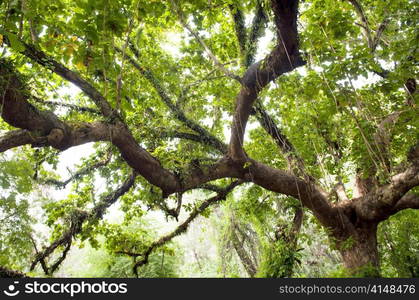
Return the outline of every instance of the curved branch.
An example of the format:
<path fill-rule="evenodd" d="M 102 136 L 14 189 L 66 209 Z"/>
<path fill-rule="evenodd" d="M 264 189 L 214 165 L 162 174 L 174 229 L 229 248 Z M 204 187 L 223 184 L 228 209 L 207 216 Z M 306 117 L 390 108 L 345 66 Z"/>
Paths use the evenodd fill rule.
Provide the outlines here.
<path fill-rule="evenodd" d="M 326 193 L 311 183 L 297 177 L 287 172 L 270 167 L 256 161 L 250 160 L 250 164 L 247 177 L 254 183 L 268 190 L 294 197 L 294 198 L 299 199 L 304 206 L 311 210 L 320 222 L 327 227 L 341 228 L 342 225 L 336 209 L 328 200 Z"/>
<path fill-rule="evenodd" d="M 38 137 L 33 134 L 29 133 L 31 132 L 27 130 L 14 130 L 12 131 L 6 132 L 5 134 L 0 136 L 0 153 L 16 147 L 22 146 L 27 144 L 40 143 L 46 143 L 48 138 L 44 137 Z"/>
<path fill-rule="evenodd" d="M 30 143 L 33 147 L 40 146 L 51 146 L 60 150 L 64 150 L 77 145 L 95 141 L 109 140 L 112 125 L 101 122 L 85 123 L 77 123 L 69 124 L 60 120 L 53 112 L 40 110 L 28 102 L 30 95 L 19 74 L 8 61 L 0 58 L 0 89 L 3 95 L 0 97 L 1 117 L 9 124 L 27 131 L 16 131 L 9 133 L 2 137 L 0 144 L 3 151 L 11 148 Z M 13 142 L 12 138 L 17 138 Z"/>
<path fill-rule="evenodd" d="M 47 143 L 33 146 L 51 146 L 60 150 L 64 150 L 76 145 L 94 141 L 111 141 L 119 150 L 122 156 L 128 164 L 149 182 L 161 188 L 165 193 L 169 194 L 181 190 L 182 186 L 179 178 L 170 171 L 162 167 L 159 161 L 139 145 L 126 125 L 122 122 L 117 120 L 113 123 L 108 123 L 100 122 L 68 124 L 63 122 L 55 115 L 51 112 L 41 111 L 36 108 L 27 101 L 29 96 L 24 86 L 17 75 L 15 70 L 5 60 L 0 60 L 0 64 L 3 66 L 0 70 L 0 89 L 4 91 L 4 95 L 0 99 L 1 115 L 6 122 L 13 126 L 39 133 L 46 137 Z"/>
<path fill-rule="evenodd" d="M 26 88 L 19 76 L 10 62 L 4 59 L 0 59 L 0 90 L 2 94 L 0 98 L 1 116 L 7 123 L 15 127 L 32 131 L 37 131 L 42 135 L 49 134 L 52 129 L 57 128 L 65 131 L 67 130 L 66 125 L 57 118 L 53 113 L 39 110 L 27 101 L 29 96 L 26 93 Z"/>
<path fill-rule="evenodd" d="M 304 65 L 304 61 L 301 59 L 298 48 L 297 18 L 298 0 L 289 1 L 281 0 L 272 1 L 272 7 L 275 17 L 275 23 L 277 27 L 278 44 L 265 59 L 254 64 L 248 69 L 243 77 L 241 90 L 236 100 L 236 105 L 231 132 L 231 137 L 229 147 L 229 154 L 234 160 L 241 161 L 246 161 L 246 155 L 243 149 L 243 139 L 247 122 L 253 105 L 257 98 L 260 91 L 272 81 L 282 74 L 289 72 L 300 66 Z"/>
<path fill-rule="evenodd" d="M 107 101 L 99 91 L 88 82 L 75 72 L 70 70 L 46 54 L 42 51 L 36 48 L 35 45 L 28 44 L 20 40 L 20 42 L 24 49 L 21 53 L 35 62 L 41 65 L 55 73 L 60 76 L 64 79 L 72 83 L 82 90 L 98 107 L 104 116 L 107 117 L 111 116 L 113 113 L 113 109 Z M 9 43 L 7 39 L 6 38 L 6 42 Z"/>
<path fill-rule="evenodd" d="M 357 200 L 354 204 L 355 210 L 360 217 L 366 220 L 383 221 L 396 211 L 401 209 L 408 204 L 416 205 L 416 198 L 411 199 L 411 196 L 405 196 L 409 190 L 419 185 L 419 159 L 415 158 L 407 168 L 402 172 L 392 177 L 390 183 L 384 186 L 375 188 L 363 198 Z"/>
<path fill-rule="evenodd" d="M 410 209 L 408 208 L 415 209 L 419 209 L 419 195 L 411 193 L 403 196 L 397 203 L 394 207 L 392 214 L 394 214 L 404 209 Z"/>
<path fill-rule="evenodd" d="M 236 162 L 229 157 L 224 157 L 214 164 L 196 166 L 179 175 L 175 174 L 161 166 L 160 162 L 138 144 L 124 123 L 109 124 L 101 122 L 75 124 L 70 126 L 58 119 L 55 115 L 42 112 L 28 104 L 23 93 L 18 93 L 19 89 L 6 90 L 6 96 L 1 98 L 4 103 L 11 104 L 1 112 L 4 114 L 10 114 L 13 118 L 20 115 L 20 111 L 15 108 L 20 106 L 26 110 L 30 110 L 31 125 L 46 132 L 55 124 L 63 129 L 52 128 L 47 137 L 48 144 L 60 149 L 66 149 L 74 145 L 100 140 L 111 141 L 119 150 L 122 156 L 127 163 L 150 183 L 162 189 L 164 197 L 177 192 L 183 192 L 200 186 L 213 180 L 224 178 L 236 178 L 254 182 L 270 190 L 286 194 L 301 199 L 306 206 L 317 211 L 328 206 L 324 203 L 324 199 L 319 197 L 319 193 L 315 194 L 314 198 L 319 200 L 317 204 L 312 204 L 312 195 L 306 192 L 298 193 L 299 190 L 310 191 L 312 186 L 294 176 L 283 171 L 273 169 L 260 163 L 253 161 L 250 170 L 240 163 Z M 12 120 L 11 123 L 24 127 L 28 126 L 28 118 Z M 12 81 L 15 85 L 20 82 L 16 78 Z M 264 176 L 269 173 L 273 178 Z"/>

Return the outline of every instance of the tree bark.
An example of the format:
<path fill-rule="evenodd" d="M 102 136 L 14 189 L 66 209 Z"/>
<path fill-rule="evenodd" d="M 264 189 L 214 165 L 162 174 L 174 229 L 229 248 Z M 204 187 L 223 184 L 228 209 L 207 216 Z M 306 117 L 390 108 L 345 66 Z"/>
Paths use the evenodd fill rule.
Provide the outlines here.
<path fill-rule="evenodd" d="M 244 247 L 243 243 L 241 243 L 237 234 L 235 231 L 235 228 L 233 228 L 232 233 L 232 240 L 234 248 L 242 263 L 246 271 L 252 279 L 256 275 L 257 269 L 251 258 L 248 254 L 244 248 Z"/>
<path fill-rule="evenodd" d="M 374 277 L 379 277 L 379 259 L 377 245 L 377 223 L 366 222 L 362 222 L 355 227 L 355 231 L 346 239 L 337 242 L 338 249 L 341 254 L 345 268 L 351 276 Z"/>

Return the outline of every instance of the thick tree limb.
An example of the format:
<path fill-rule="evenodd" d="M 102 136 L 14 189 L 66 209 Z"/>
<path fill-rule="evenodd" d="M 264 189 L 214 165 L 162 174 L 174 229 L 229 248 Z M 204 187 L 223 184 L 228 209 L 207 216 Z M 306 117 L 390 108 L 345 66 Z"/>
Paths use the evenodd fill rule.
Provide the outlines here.
<path fill-rule="evenodd" d="M 68 130 L 67 126 L 62 122 L 53 114 L 50 112 L 41 111 L 36 108 L 27 101 L 28 97 L 26 93 L 26 88 L 15 71 L 8 61 L 1 59 L 0 62 L 0 86 L 1 96 L 0 100 L 1 116 L 6 122 L 15 127 L 32 131 L 37 131 L 42 135 L 46 135 L 50 133 L 52 129 L 61 129 L 64 133 Z"/>
<path fill-rule="evenodd" d="M 27 131 L 16 131 L 9 133 L 2 137 L 0 144 L 5 150 L 25 144 L 32 144 L 32 146 L 51 146 L 57 149 L 62 150 L 89 142 L 105 140 L 109 140 L 111 128 L 109 125 L 102 122 L 84 123 L 68 124 L 60 120 L 56 115 L 49 111 L 43 111 L 38 109 L 28 102 L 30 96 L 27 91 L 19 76 L 10 64 L 4 60 L 0 60 L 0 91 L 3 95 L 0 97 L 1 117 L 9 124 Z M 14 137 L 15 141 L 10 140 Z"/>
<path fill-rule="evenodd" d="M 28 104 L 23 94 L 15 92 L 21 89 L 5 89 L 6 96 L 1 98 L 6 108 L 1 112 L 9 117 L 10 123 L 26 128 L 32 129 L 25 121 L 32 119 L 30 125 L 46 133 L 54 126 L 59 126 L 64 129 L 53 128 L 47 136 L 48 144 L 60 149 L 66 149 L 72 146 L 92 141 L 109 140 L 116 146 L 127 163 L 150 183 L 162 189 L 164 197 L 177 192 L 183 192 L 200 186 L 210 181 L 222 178 L 233 178 L 249 180 L 259 184 L 267 189 L 295 197 L 302 200 L 305 205 L 310 208 L 328 215 L 327 209 L 323 211 L 322 208 L 331 208 L 324 203 L 324 199 L 316 192 L 314 198 L 308 191 L 314 187 L 288 173 L 274 169 L 253 161 L 250 170 L 240 163 L 235 162 L 228 157 L 224 157 L 214 164 L 200 166 L 195 168 L 186 170 L 181 176 L 177 176 L 168 170 L 164 169 L 159 162 L 138 144 L 125 125 L 120 122 L 109 124 L 101 122 L 77 124 L 70 126 L 59 120 L 56 116 L 52 115 L 51 120 L 42 112 Z M 23 115 L 28 111 L 29 116 L 22 119 L 16 116 Z M 20 106 L 23 112 L 16 111 L 16 106 Z M 12 81 L 14 85 L 18 84 L 17 78 Z M 19 105 L 7 105 L 14 102 Z M 278 176 L 276 181 L 271 179 Z"/>
<path fill-rule="evenodd" d="M 241 19 L 241 12 L 238 7 L 232 6 L 230 7 L 232 11 L 233 17 L 235 23 L 236 35 L 240 44 L 242 49 L 245 49 L 246 55 L 244 62 L 245 67 L 247 68 L 252 64 L 256 50 L 256 45 L 263 32 L 264 25 L 268 19 L 260 2 L 258 1 L 255 15 L 253 19 L 248 40 L 244 27 L 244 23 Z M 306 174 L 302 159 L 296 154 L 294 147 L 285 135 L 280 130 L 273 120 L 260 104 L 257 104 L 251 113 L 255 112 L 257 118 L 262 127 L 272 137 L 276 144 L 277 144 L 288 161 L 289 169 L 298 175 L 302 175 L 306 178 L 311 178 Z"/>
<path fill-rule="evenodd" d="M 346 193 L 345 187 L 340 178 L 338 182 L 335 186 L 333 190 L 334 193 L 336 193 L 337 197 L 340 201 L 349 201 L 349 199 Z"/>
<path fill-rule="evenodd" d="M 252 182 L 261 186 L 268 190 L 291 196 L 301 201 L 304 206 L 310 209 L 321 223 L 327 227 L 335 228 L 339 228 L 342 226 L 336 208 L 328 201 L 327 194 L 318 188 L 313 184 L 307 182 L 287 172 L 269 167 L 258 162 L 250 160 L 250 165 L 248 168 L 249 173 L 248 176 Z"/>
<path fill-rule="evenodd" d="M 26 130 L 14 130 L 12 131 L 6 132 L 6 133 L 0 136 L 0 153 L 10 149 L 28 144 L 39 143 L 46 143 L 48 139 L 44 136 L 45 137 L 37 137 L 33 135 L 30 131 Z"/>
<path fill-rule="evenodd" d="M 400 204 L 398 204 L 408 191 L 414 187 L 419 185 L 419 161 L 417 157 L 405 171 L 392 177 L 390 183 L 384 186 L 374 188 L 372 191 L 365 196 L 355 201 L 354 206 L 356 212 L 359 217 L 368 220 L 381 221 L 387 219 L 396 209 L 396 211 L 400 210 L 403 206 L 413 200 L 412 205 L 415 205 L 417 199 L 412 199 L 409 197 L 405 198 Z"/>
<path fill-rule="evenodd" d="M 19 271 L 12 270 L 2 266 L 0 266 L 0 278 L 25 278 L 29 277 L 25 274 Z"/>
<path fill-rule="evenodd" d="M 122 156 L 131 167 L 152 184 L 161 188 L 164 192 L 169 194 L 181 190 L 181 183 L 178 177 L 170 171 L 165 169 L 161 166 L 160 162 L 138 144 L 125 124 L 117 120 L 113 123 L 96 122 L 92 123 L 78 123 L 69 125 L 60 120 L 51 112 L 40 111 L 27 101 L 29 97 L 22 83 L 19 79 L 15 72 L 9 64 L 1 59 L 0 80 L 0 91 L 4 91 L 3 95 L 0 99 L 1 114 L 4 120 L 13 126 L 32 131 L 39 132 L 42 136 L 46 136 L 47 144 L 34 146 L 51 146 L 60 150 L 64 150 L 76 145 L 96 141 L 111 141 L 120 151 Z"/>
<path fill-rule="evenodd" d="M 419 209 L 419 195 L 411 193 L 404 195 L 397 203 L 394 207 L 392 212 L 391 213 L 393 214 L 404 209 L 410 209 L 408 208 L 415 209 Z"/>
<path fill-rule="evenodd" d="M 246 126 L 253 104 L 256 100 L 259 92 L 269 83 L 274 80 L 279 76 L 294 69 L 299 66 L 303 65 L 304 63 L 299 54 L 298 47 L 297 21 L 298 0 L 288 1 L 276 1 L 272 0 L 272 7 L 275 17 L 275 22 L 279 39 L 278 44 L 265 59 L 254 64 L 248 69 L 243 77 L 241 90 L 236 100 L 236 107 L 234 115 L 229 146 L 229 154 L 234 160 L 243 161 L 247 160 L 243 148 L 243 139 Z"/>
<path fill-rule="evenodd" d="M 60 76 L 64 79 L 72 83 L 81 89 L 98 107 L 104 116 L 107 117 L 111 116 L 113 114 L 113 110 L 110 105 L 104 97 L 89 83 L 78 74 L 75 72 L 70 70 L 37 48 L 33 45 L 28 44 L 22 41 L 19 42 L 26 48 L 21 53 L 26 56 L 35 62 L 49 69 L 53 72 Z"/>

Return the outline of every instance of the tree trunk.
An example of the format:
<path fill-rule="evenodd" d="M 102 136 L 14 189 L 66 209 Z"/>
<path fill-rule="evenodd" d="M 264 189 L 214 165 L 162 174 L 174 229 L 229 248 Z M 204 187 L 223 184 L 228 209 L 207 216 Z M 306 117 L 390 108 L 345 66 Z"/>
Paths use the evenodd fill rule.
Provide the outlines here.
<path fill-rule="evenodd" d="M 343 241 L 338 242 L 338 249 L 342 256 L 345 268 L 346 268 L 350 276 L 375 277 L 379 277 L 379 259 L 377 245 L 377 223 L 364 222 L 357 224 L 355 232 L 349 235 L 349 237 Z"/>
<path fill-rule="evenodd" d="M 246 271 L 252 279 L 256 274 L 257 270 L 256 267 L 251 258 L 248 254 L 244 248 L 244 247 L 243 243 L 241 243 L 235 231 L 235 229 L 233 229 L 232 234 L 232 239 L 233 245 Z"/>

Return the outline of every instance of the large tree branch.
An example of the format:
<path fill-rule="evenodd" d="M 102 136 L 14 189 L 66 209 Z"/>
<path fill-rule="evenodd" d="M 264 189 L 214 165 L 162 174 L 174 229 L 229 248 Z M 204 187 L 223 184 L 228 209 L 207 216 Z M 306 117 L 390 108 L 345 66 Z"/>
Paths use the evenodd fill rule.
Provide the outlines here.
<path fill-rule="evenodd" d="M 237 5 L 236 6 L 232 5 L 230 6 L 235 24 L 236 34 L 243 53 L 245 52 L 246 56 L 244 62 L 245 67 L 247 68 L 252 64 L 256 50 L 256 46 L 257 42 L 263 33 L 264 24 L 266 23 L 267 17 L 261 4 L 260 1 L 257 1 L 257 6 L 254 18 L 253 19 L 248 39 L 245 31 L 243 17 L 241 12 Z M 289 169 L 298 175 L 302 175 L 306 178 L 311 178 L 305 173 L 303 161 L 296 153 L 294 147 L 286 136 L 282 132 L 275 123 L 273 119 L 269 115 L 263 108 L 259 102 L 251 112 L 255 113 L 258 120 L 262 127 L 271 136 L 282 152 L 287 160 L 288 161 Z"/>
<path fill-rule="evenodd" d="M 1 138 L 0 143 L 2 151 L 25 144 L 31 144 L 34 146 L 51 146 L 60 150 L 64 150 L 70 147 L 93 141 L 109 140 L 111 127 L 107 124 L 102 122 L 68 124 L 60 120 L 56 115 L 49 111 L 43 111 L 38 109 L 28 102 L 30 96 L 25 85 L 21 81 L 20 77 L 13 68 L 10 63 L 4 60 L 0 60 L 0 90 L 1 94 L 0 98 L 1 116 L 8 124 L 25 130 L 10 132 Z"/>
<path fill-rule="evenodd" d="M 32 131 L 37 131 L 44 135 L 49 134 L 52 129 L 56 128 L 65 131 L 67 130 L 67 126 L 62 122 L 52 113 L 41 111 L 36 108 L 27 101 L 28 97 L 26 88 L 9 62 L 1 58 L 0 63 L 0 88 L 1 96 L 0 100 L 1 116 L 6 122 L 15 127 Z"/>
<path fill-rule="evenodd" d="M 18 130 L 15 130 L 7 132 L 4 134 L 0 136 L 0 153 L 10 149 L 28 144 L 39 143 L 46 143 L 48 139 L 44 136 L 45 137 L 37 137 L 33 135 L 30 131 L 26 130 L 20 130 L 22 129 Z"/>
<path fill-rule="evenodd" d="M 117 120 L 113 123 L 98 122 L 69 124 L 62 121 L 55 115 L 51 112 L 40 111 L 27 101 L 29 97 L 23 84 L 12 67 L 3 60 L 0 60 L 1 67 L 0 72 L 0 91 L 4 92 L 0 99 L 1 115 L 6 122 L 13 126 L 29 130 L 46 137 L 47 143 L 43 145 L 33 145 L 36 146 L 51 146 L 60 150 L 64 150 L 76 145 L 96 141 L 111 141 L 119 150 L 126 162 L 150 183 L 159 187 L 163 190 L 164 194 L 169 194 L 181 190 L 182 186 L 178 177 L 170 171 L 162 167 L 159 161 L 139 145 L 132 135 L 127 126 L 122 122 Z"/>
<path fill-rule="evenodd" d="M 2 113 L 10 116 L 11 123 L 29 129 L 33 126 L 39 130 L 48 133 L 52 126 L 50 124 L 64 128 L 60 129 L 53 128 L 47 136 L 48 144 L 54 146 L 58 149 L 65 149 L 71 146 L 89 141 L 108 140 L 118 147 L 122 156 L 128 164 L 149 182 L 162 189 L 164 197 L 173 193 L 193 189 L 213 180 L 230 177 L 252 181 L 270 190 L 292 196 L 302 200 L 306 206 L 320 213 L 324 207 L 324 214 L 328 215 L 329 206 L 319 192 L 311 193 L 312 186 L 290 174 L 283 171 L 277 170 L 253 161 L 249 173 L 249 168 L 245 168 L 243 164 L 235 162 L 228 157 L 223 158 L 214 164 L 199 166 L 187 170 L 179 176 L 163 168 L 160 163 L 138 144 L 124 124 L 120 122 L 109 124 L 101 122 L 76 124 L 72 128 L 53 115 L 50 121 L 44 114 L 26 102 L 25 95 L 16 91 L 22 91 L 17 78 L 12 82 L 18 88 L 11 90 L 5 86 L 5 95 L 1 99 L 4 104 Z M 25 121 L 28 117 L 21 119 L 15 117 L 26 113 L 30 114 L 33 123 L 29 127 Z M 21 107 L 23 111 L 17 110 L 15 106 Z M 7 103 L 18 103 L 13 106 Z M 12 115 L 9 110 L 14 111 Z M 266 173 L 271 175 L 266 177 Z"/>
<path fill-rule="evenodd" d="M 107 117 L 111 116 L 113 113 L 113 109 L 107 101 L 99 91 L 92 85 L 75 72 L 70 70 L 46 54 L 42 51 L 38 49 L 33 45 L 28 44 L 22 41 L 20 42 L 24 49 L 21 53 L 35 62 L 49 69 L 53 72 L 60 76 L 64 79 L 72 83 L 81 89 L 98 107 L 104 116 Z"/>
<path fill-rule="evenodd" d="M 279 76 L 294 69 L 299 66 L 303 65 L 304 63 L 299 54 L 298 48 L 297 19 L 298 1 L 272 0 L 272 7 L 275 17 L 275 23 L 277 27 L 278 44 L 265 59 L 254 64 L 248 69 L 243 77 L 241 90 L 236 100 L 236 107 L 233 120 L 229 150 L 230 156 L 235 160 L 246 161 L 246 156 L 243 149 L 243 139 L 247 122 L 253 105 L 257 98 L 260 91 L 268 84 Z"/>
<path fill-rule="evenodd" d="M 327 227 L 336 228 L 334 229 L 340 228 L 345 224 L 341 224 L 340 219 L 337 213 L 337 208 L 331 205 L 327 198 L 327 194 L 313 184 L 297 177 L 287 172 L 273 168 L 252 160 L 248 169 L 248 177 L 254 183 L 259 185 L 265 189 L 290 196 L 300 200 L 303 205 L 311 210 L 320 222 Z"/>
<path fill-rule="evenodd" d="M 405 194 L 397 203 L 394 207 L 392 213 L 393 214 L 404 209 L 410 209 L 408 208 L 415 209 L 419 209 L 419 195 L 411 193 L 407 193 L 409 194 Z"/>
<path fill-rule="evenodd" d="M 419 185 L 419 156 L 412 158 L 409 166 L 402 172 L 392 177 L 390 183 L 384 186 L 377 187 L 365 196 L 359 199 L 356 199 L 353 204 L 356 212 L 359 217 L 368 220 L 381 221 L 387 218 L 396 211 L 399 210 L 410 201 L 414 201 L 411 205 L 415 205 L 417 199 L 411 199 L 410 197 L 404 198 L 407 192 L 413 188 Z M 418 144 L 415 148 L 419 148 Z"/>

